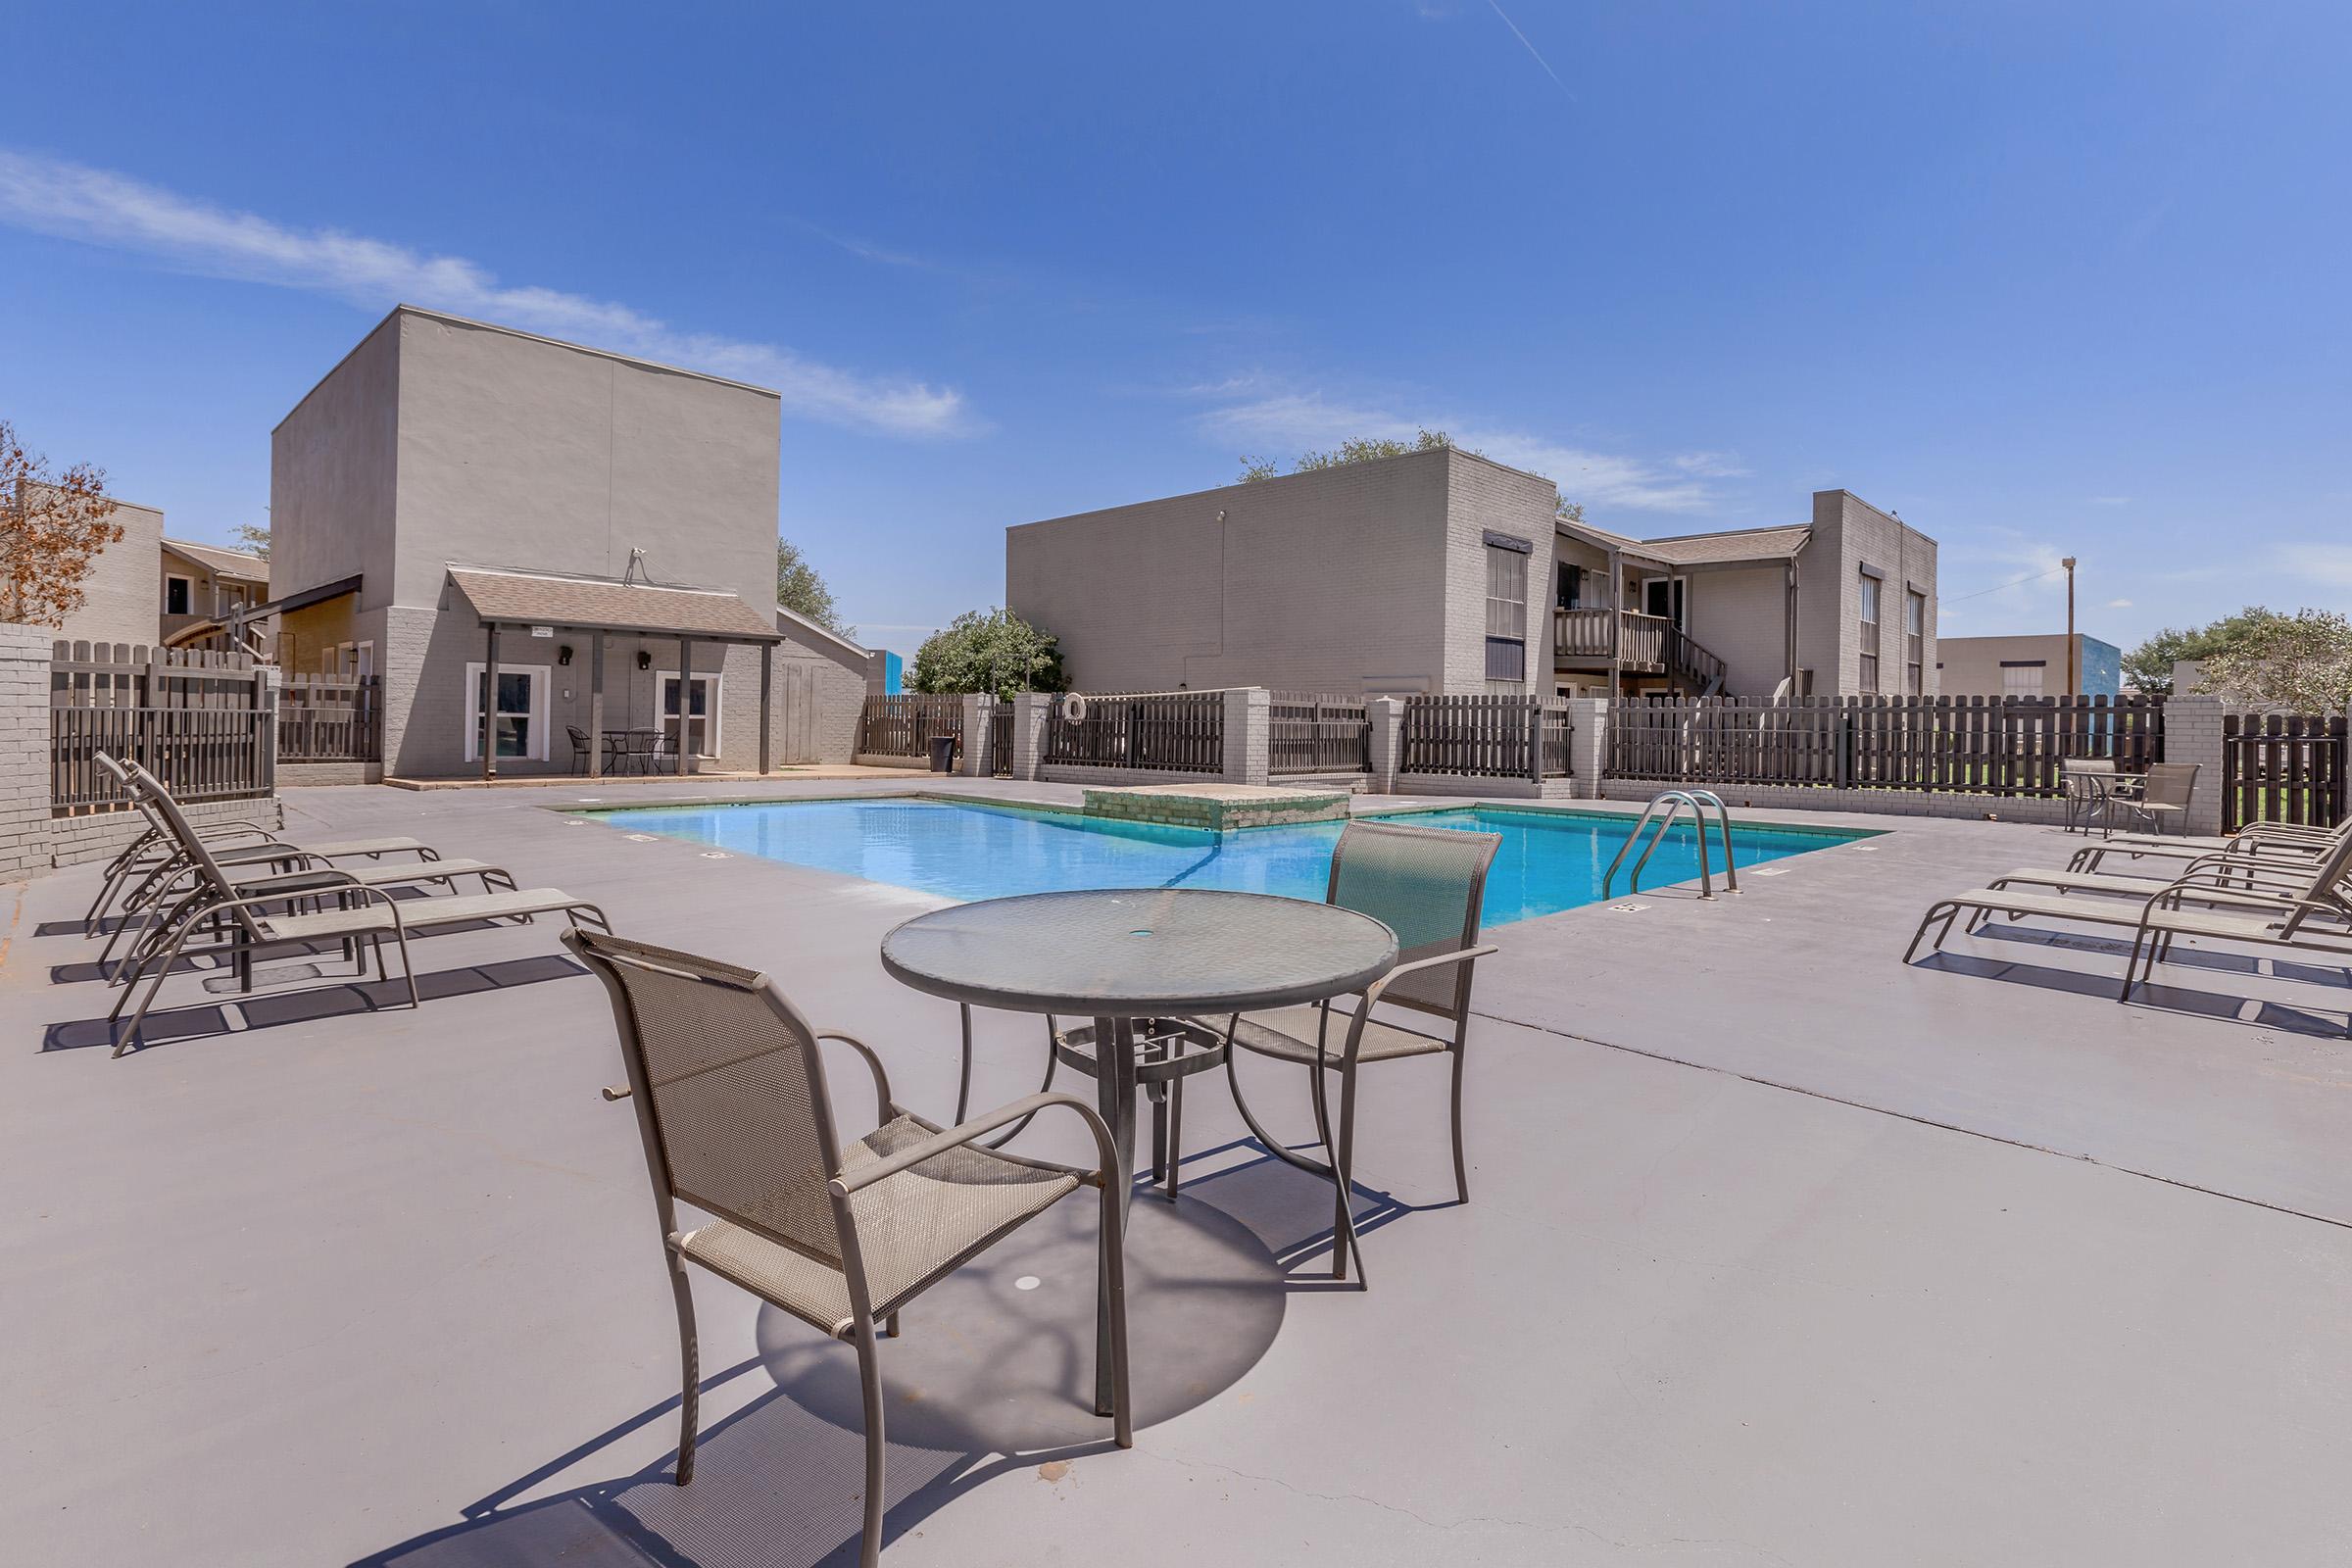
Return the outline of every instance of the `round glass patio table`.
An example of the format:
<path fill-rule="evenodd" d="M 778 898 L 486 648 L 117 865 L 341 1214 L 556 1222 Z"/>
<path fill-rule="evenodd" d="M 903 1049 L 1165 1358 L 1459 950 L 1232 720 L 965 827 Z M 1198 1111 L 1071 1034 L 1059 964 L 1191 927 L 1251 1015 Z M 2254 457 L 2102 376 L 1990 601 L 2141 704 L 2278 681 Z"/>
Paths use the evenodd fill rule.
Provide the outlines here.
<path fill-rule="evenodd" d="M 1270 895 L 1200 889 L 1140 889 L 1046 893 L 975 902 L 913 917 L 885 935 L 880 953 L 885 971 L 910 987 L 959 1003 L 1004 1010 L 1093 1017 L 1099 1106 L 1116 1142 L 1122 1205 L 1132 1199 L 1138 1077 L 1133 1025 L 1140 1019 L 1230 1014 L 1295 1005 L 1357 992 L 1395 966 L 1399 953 L 1395 933 L 1384 923 L 1349 909 Z M 1107 1377 L 1107 1345 L 1099 1343 L 1098 1368 Z M 1099 1342 L 1107 1338 L 1107 1315 L 1098 1310 Z M 1109 1398 L 1107 1385 L 1098 1388 L 1098 1408 Z"/>

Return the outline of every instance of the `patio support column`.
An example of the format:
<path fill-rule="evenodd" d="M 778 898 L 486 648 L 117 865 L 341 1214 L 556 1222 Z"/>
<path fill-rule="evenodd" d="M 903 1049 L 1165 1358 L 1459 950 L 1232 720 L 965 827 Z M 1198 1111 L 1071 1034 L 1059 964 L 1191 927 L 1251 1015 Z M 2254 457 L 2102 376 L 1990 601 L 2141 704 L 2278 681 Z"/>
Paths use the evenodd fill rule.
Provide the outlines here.
<path fill-rule="evenodd" d="M 603 777 L 605 678 L 606 674 L 606 633 L 600 629 L 591 633 L 591 694 L 589 710 L 588 776 L 592 781 Z"/>
<path fill-rule="evenodd" d="M 764 642 L 760 647 L 760 728 L 759 772 L 765 776 L 771 769 L 771 710 L 774 644 Z"/>
<path fill-rule="evenodd" d="M 1802 695 L 1798 690 L 1797 595 L 1798 568 L 1796 559 L 1792 556 L 1787 560 L 1785 570 L 1785 663 L 1791 701 Z"/>
<path fill-rule="evenodd" d="M 681 635 L 679 642 L 679 683 L 675 752 L 675 774 L 682 778 L 689 772 L 688 722 L 692 692 L 691 640 Z"/>
<path fill-rule="evenodd" d="M 1620 695 L 1623 620 L 1623 563 L 1621 553 L 1611 550 L 1606 558 L 1610 580 L 1609 697 L 1613 703 Z"/>
<path fill-rule="evenodd" d="M 499 629 L 495 621 L 487 624 L 486 653 L 483 687 L 481 692 L 480 740 L 481 778 L 486 783 L 496 779 L 495 739 L 495 715 L 498 705 L 499 656 Z"/>

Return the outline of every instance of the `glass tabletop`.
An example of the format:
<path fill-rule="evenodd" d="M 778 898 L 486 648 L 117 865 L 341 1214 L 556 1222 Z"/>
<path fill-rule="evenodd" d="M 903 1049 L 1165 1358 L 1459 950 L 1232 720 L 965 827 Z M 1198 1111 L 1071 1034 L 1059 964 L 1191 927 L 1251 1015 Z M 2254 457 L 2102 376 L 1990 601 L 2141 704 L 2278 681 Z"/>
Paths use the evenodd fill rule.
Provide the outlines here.
<path fill-rule="evenodd" d="M 886 972 L 915 989 L 972 1004 L 1009 1010 L 1115 1017 L 1260 1010 L 1360 991 L 1396 963 L 1398 949 L 1391 928 L 1368 916 L 1331 906 L 1260 894 L 1196 889 L 1142 889 L 1058 892 L 975 902 L 914 917 L 887 934 L 880 953 Z"/>

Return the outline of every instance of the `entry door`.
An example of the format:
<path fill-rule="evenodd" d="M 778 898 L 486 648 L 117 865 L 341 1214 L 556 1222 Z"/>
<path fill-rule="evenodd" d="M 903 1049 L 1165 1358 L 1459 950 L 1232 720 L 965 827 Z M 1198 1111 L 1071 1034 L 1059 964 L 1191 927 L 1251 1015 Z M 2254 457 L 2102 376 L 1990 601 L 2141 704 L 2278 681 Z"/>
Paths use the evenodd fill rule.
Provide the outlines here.
<path fill-rule="evenodd" d="M 492 725 L 497 758 L 545 760 L 548 752 L 545 716 L 546 665 L 510 666 L 502 664 L 498 673 L 498 688 Z M 469 697 L 464 754 L 468 760 L 478 760 L 481 708 L 487 696 L 487 671 L 480 662 L 468 664 Z"/>
<path fill-rule="evenodd" d="M 687 738 L 691 755 L 702 758 L 715 758 L 717 754 L 717 675 L 698 673 L 689 677 L 690 690 L 687 714 Z M 665 736 L 671 734 L 679 712 L 680 681 L 676 672 L 663 671 L 662 678 L 662 729 Z"/>
<path fill-rule="evenodd" d="M 1679 577 L 1652 577 L 1643 580 L 1643 610 L 1645 613 L 1670 619 L 1679 628 L 1685 627 L 1686 598 L 1686 579 Z"/>

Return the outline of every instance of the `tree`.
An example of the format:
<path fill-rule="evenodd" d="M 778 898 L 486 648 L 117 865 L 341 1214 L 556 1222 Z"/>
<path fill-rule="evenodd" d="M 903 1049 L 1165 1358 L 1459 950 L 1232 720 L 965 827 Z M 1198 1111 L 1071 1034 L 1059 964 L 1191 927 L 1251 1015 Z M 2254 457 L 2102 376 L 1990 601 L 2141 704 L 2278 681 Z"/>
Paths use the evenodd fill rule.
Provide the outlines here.
<path fill-rule="evenodd" d="M 85 463 L 53 472 L 44 457 L 28 452 L 8 422 L 0 419 L 0 615 L 12 622 L 58 626 L 84 602 L 83 580 L 100 551 L 123 538 L 123 526 L 112 519 L 118 504 L 105 494 L 105 471 Z"/>
<path fill-rule="evenodd" d="M 2122 669 L 2138 691 L 2152 695 L 2172 695 L 2172 666 L 2180 661 L 2206 661 L 2234 647 L 2264 627 L 2288 617 L 2263 607 L 2249 607 L 2199 628 L 2164 628 L 2132 650 L 2121 661 Z"/>
<path fill-rule="evenodd" d="M 1556 515 L 1560 520 L 1581 524 L 1585 519 L 1585 511 L 1583 503 L 1561 500 L 1556 508 Z"/>
<path fill-rule="evenodd" d="M 1005 700 L 1022 691 L 1057 692 L 1067 688 L 1056 639 L 1004 609 L 966 612 L 924 641 L 917 652 L 906 679 L 910 690 L 925 693 L 989 693 Z"/>
<path fill-rule="evenodd" d="M 238 546 L 265 561 L 270 560 L 271 531 L 268 526 L 247 523 L 237 525 L 231 529 L 232 537 Z"/>
<path fill-rule="evenodd" d="M 2230 645 L 2203 657 L 2202 685 L 2233 705 L 2302 713 L 2341 713 L 2352 701 L 2352 620 L 2339 612 L 2305 608 L 2290 617 L 2270 612 Z"/>
<path fill-rule="evenodd" d="M 844 623 L 830 588 L 793 543 L 778 538 L 776 562 L 776 603 L 842 636 L 855 639 L 856 627 Z"/>
<path fill-rule="evenodd" d="M 1295 473 L 1313 471 L 1367 461 L 1401 456 L 1415 452 L 1453 448 L 1455 444 L 1446 432 L 1420 428 L 1412 441 L 1391 438 L 1361 438 L 1346 440 L 1330 451 L 1307 451 L 1298 458 L 1291 471 Z M 1277 477 L 1280 467 L 1273 460 L 1244 455 L 1240 482 L 1252 482 Z"/>

